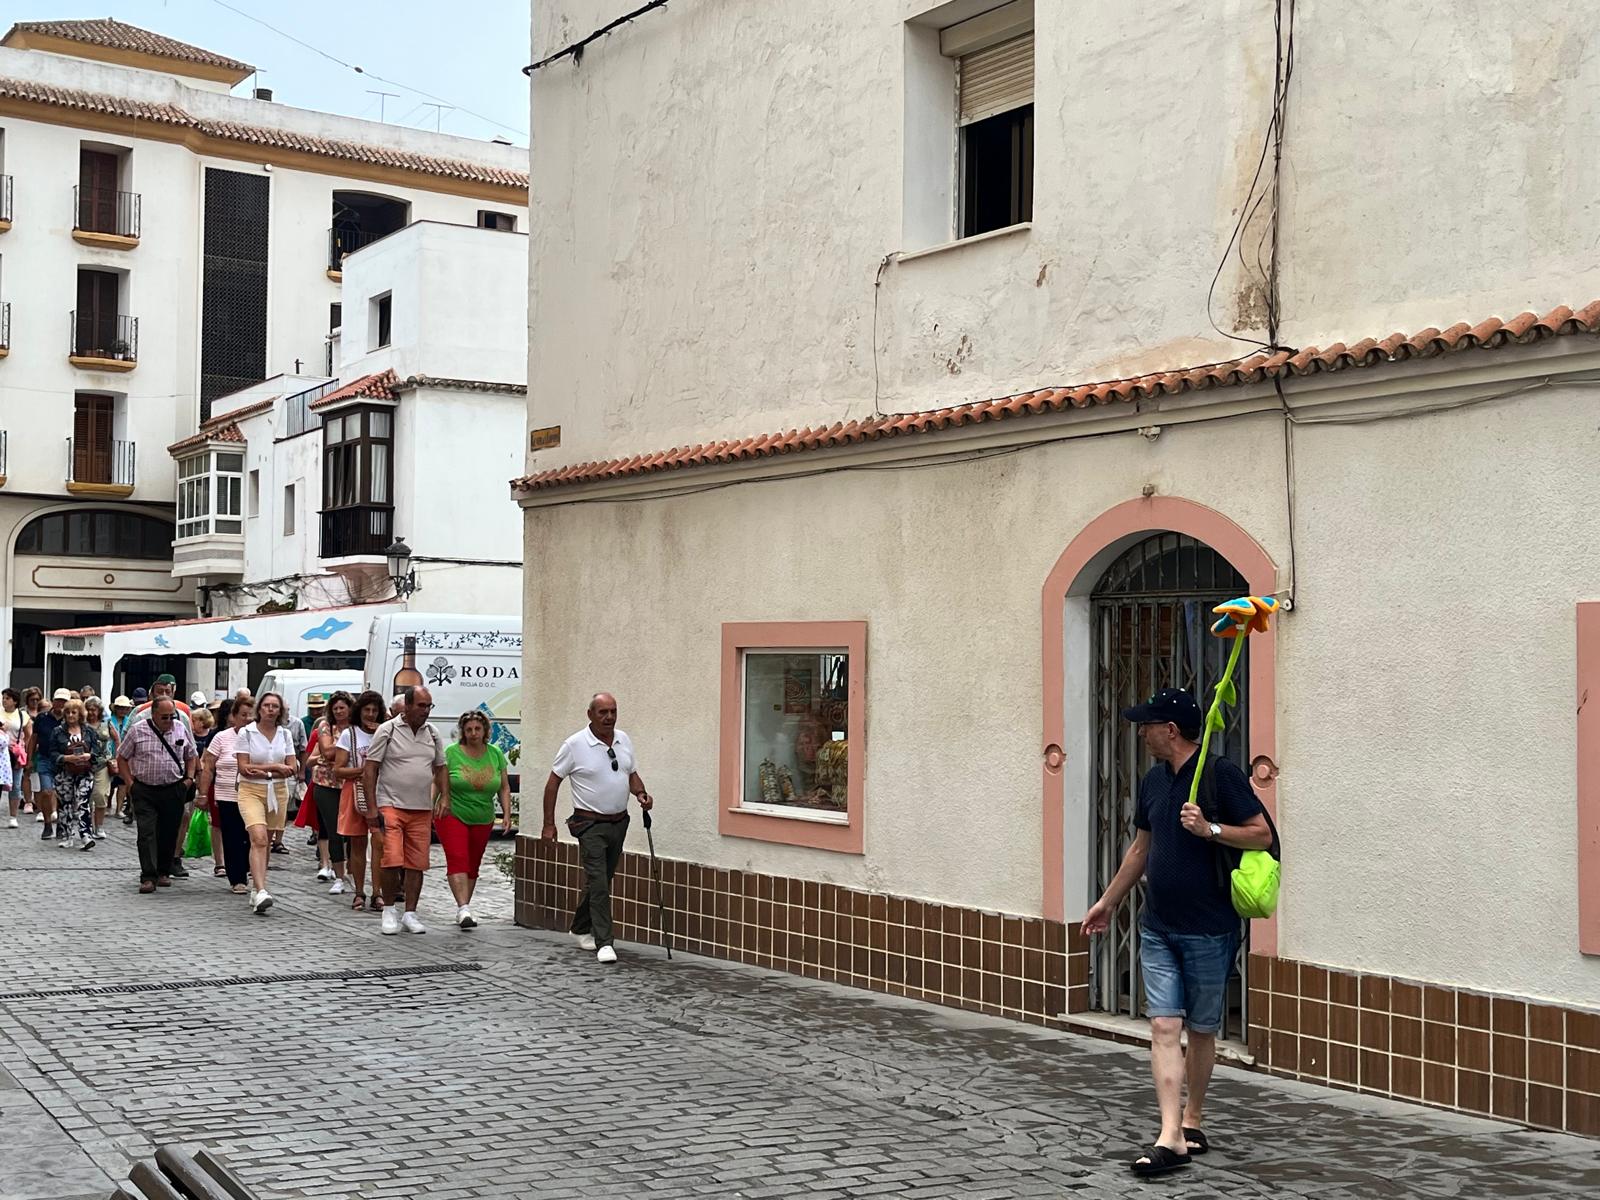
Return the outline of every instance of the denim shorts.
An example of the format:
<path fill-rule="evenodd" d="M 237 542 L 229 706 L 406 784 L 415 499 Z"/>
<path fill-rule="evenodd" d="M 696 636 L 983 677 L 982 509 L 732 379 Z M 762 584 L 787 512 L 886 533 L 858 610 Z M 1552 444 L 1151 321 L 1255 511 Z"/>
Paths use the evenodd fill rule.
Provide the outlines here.
<path fill-rule="evenodd" d="M 1148 1017 L 1181 1017 L 1189 1030 L 1204 1034 L 1217 1034 L 1222 1028 L 1228 979 L 1233 969 L 1240 939 L 1239 932 L 1220 935 L 1179 935 L 1160 932 L 1140 924 L 1140 963 L 1145 991 Z"/>
<path fill-rule="evenodd" d="M 36 790 L 51 791 L 56 790 L 56 783 L 53 765 L 48 765 L 41 761 L 35 767 L 34 773 L 35 777 L 34 786 Z"/>

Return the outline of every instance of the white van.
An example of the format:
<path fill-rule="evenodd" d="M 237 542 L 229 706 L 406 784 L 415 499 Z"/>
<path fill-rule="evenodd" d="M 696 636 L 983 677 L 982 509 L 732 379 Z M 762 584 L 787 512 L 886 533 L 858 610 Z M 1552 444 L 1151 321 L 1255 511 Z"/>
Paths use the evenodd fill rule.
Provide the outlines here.
<path fill-rule="evenodd" d="M 346 691 L 353 697 L 362 690 L 363 673 L 359 670 L 308 669 L 270 670 L 262 679 L 255 693 L 258 697 L 268 692 L 276 692 L 284 698 L 286 715 L 298 721 L 309 713 L 311 700 L 314 696 L 325 700 L 328 695 L 341 690 Z"/>
<path fill-rule="evenodd" d="M 396 695 L 406 686 L 426 685 L 434 696 L 433 723 L 448 740 L 455 738 L 458 717 L 467 710 L 480 710 L 490 715 L 493 741 L 507 752 L 519 745 L 521 689 L 522 637 L 521 616 L 407 613 L 375 616 L 369 637 L 365 671 L 366 685 L 387 698 Z"/>

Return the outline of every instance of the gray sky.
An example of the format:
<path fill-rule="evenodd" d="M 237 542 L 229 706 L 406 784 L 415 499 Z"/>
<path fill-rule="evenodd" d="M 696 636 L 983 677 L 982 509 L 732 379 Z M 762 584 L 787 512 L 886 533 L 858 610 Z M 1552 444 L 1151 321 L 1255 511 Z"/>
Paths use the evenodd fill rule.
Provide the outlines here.
<path fill-rule="evenodd" d="M 377 120 L 381 100 L 367 88 L 399 94 L 382 100 L 385 121 L 430 129 L 480 138 L 502 137 L 526 145 L 528 83 L 519 70 L 529 61 L 529 12 L 526 0 L 348 0 L 38 0 L 13 0 L 4 22 L 113 17 L 255 65 L 260 69 L 259 85 L 272 88 L 279 103 Z M 382 82 L 328 60 L 289 37 L 393 82 Z M 458 107 L 437 117 L 432 105 L 438 98 Z M 280 36 L 240 13 L 261 19 L 291 37 Z M 248 80 L 235 94 L 247 94 Z"/>

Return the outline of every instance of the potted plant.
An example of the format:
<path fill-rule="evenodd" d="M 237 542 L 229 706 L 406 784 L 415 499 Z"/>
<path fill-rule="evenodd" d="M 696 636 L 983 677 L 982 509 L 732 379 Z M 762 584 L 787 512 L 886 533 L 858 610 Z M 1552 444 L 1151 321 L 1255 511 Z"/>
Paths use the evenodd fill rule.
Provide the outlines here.
<path fill-rule="evenodd" d="M 113 357 L 120 359 L 126 359 L 130 357 L 131 346 L 126 340 L 118 339 L 111 343 L 111 349 Z"/>

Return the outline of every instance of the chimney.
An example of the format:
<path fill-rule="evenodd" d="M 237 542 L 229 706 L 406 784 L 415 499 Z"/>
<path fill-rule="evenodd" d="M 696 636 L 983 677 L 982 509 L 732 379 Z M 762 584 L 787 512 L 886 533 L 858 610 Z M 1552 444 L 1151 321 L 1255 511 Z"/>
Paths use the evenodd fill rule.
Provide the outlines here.
<path fill-rule="evenodd" d="M 260 87 L 254 88 L 254 99 L 261 101 L 271 102 L 273 99 L 273 93 L 270 88 Z"/>

